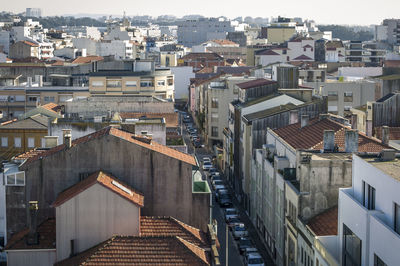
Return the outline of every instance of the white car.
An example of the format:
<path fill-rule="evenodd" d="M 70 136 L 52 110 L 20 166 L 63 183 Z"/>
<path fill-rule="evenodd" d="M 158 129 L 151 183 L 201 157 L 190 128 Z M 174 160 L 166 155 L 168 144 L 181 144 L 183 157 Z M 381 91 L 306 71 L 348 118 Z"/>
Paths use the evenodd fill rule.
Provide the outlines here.
<path fill-rule="evenodd" d="M 236 225 L 233 229 L 232 232 L 233 230 L 233 235 L 235 239 L 238 239 L 242 237 L 246 237 L 248 236 L 248 232 L 245 227 L 245 225 L 241 223 L 241 224 Z"/>
<path fill-rule="evenodd" d="M 238 211 L 234 208 L 229 208 L 225 209 L 225 221 L 227 221 L 231 218 L 238 217 Z"/>
<path fill-rule="evenodd" d="M 209 157 L 203 157 L 203 163 L 207 162 L 211 163 L 211 158 Z"/>
<path fill-rule="evenodd" d="M 203 170 L 206 171 L 208 171 L 211 167 L 212 169 L 212 165 L 211 162 L 204 162 L 203 165 Z"/>
<path fill-rule="evenodd" d="M 262 258 L 260 254 L 258 253 L 251 253 L 247 255 L 245 259 L 245 265 L 252 266 L 264 266 L 264 263 Z"/>

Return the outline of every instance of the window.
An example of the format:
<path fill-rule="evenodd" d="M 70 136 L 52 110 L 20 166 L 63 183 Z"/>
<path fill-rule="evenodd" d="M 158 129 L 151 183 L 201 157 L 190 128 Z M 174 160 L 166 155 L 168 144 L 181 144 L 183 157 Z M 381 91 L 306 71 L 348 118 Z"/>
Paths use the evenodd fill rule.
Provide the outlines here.
<path fill-rule="evenodd" d="M 15 101 L 18 102 L 24 102 L 25 100 L 25 96 L 23 95 L 16 95 L 15 97 Z M 36 102 L 36 99 L 35 100 Z"/>
<path fill-rule="evenodd" d="M 1 147 L 8 147 L 8 137 L 2 137 L 1 140 Z"/>
<path fill-rule="evenodd" d="M 34 142 L 34 138 L 30 138 L 32 137 L 28 138 L 28 148 L 34 148 L 35 146 Z"/>
<path fill-rule="evenodd" d="M 338 92 L 336 91 L 328 91 L 328 96 L 338 96 Z"/>
<path fill-rule="evenodd" d="M 343 260 L 342 265 L 345 266 L 361 266 L 361 254 L 362 242 L 344 223 L 343 225 Z"/>
<path fill-rule="evenodd" d="M 168 77 L 167 82 L 168 86 L 170 86 L 174 85 L 174 82 L 173 77 Z"/>
<path fill-rule="evenodd" d="M 394 206 L 394 231 L 396 231 L 399 235 L 400 233 L 400 205 L 399 205 L 395 203 Z"/>
<path fill-rule="evenodd" d="M 14 173 L 6 175 L 6 185 L 9 186 L 24 186 L 25 184 L 25 173 L 23 172 L 17 172 L 15 173 Z"/>
<path fill-rule="evenodd" d="M 364 181 L 363 182 L 363 206 L 370 210 L 374 210 L 375 208 L 375 188 L 374 188 Z"/>
<path fill-rule="evenodd" d="M 159 86 L 165 86 L 165 80 L 161 80 L 163 81 L 158 81 L 157 84 Z"/>
<path fill-rule="evenodd" d="M 136 87 L 137 85 L 137 81 L 126 81 L 125 84 L 126 87 Z"/>
<path fill-rule="evenodd" d="M 55 97 L 53 96 L 45 96 L 44 99 L 45 102 L 54 102 L 55 101 Z"/>
<path fill-rule="evenodd" d="M 212 98 L 211 107 L 214 108 L 218 108 L 218 98 Z"/>
<path fill-rule="evenodd" d="M 378 257 L 375 253 L 374 256 L 374 266 L 387 266 L 386 262 L 385 264 L 383 260 L 379 258 L 379 255 Z"/>
<path fill-rule="evenodd" d="M 211 113 L 211 122 L 218 122 L 218 113 Z"/>
<path fill-rule="evenodd" d="M 21 138 L 19 137 L 15 137 L 14 140 L 14 147 L 19 148 L 21 147 Z"/>
<path fill-rule="evenodd" d="M 141 87 L 154 87 L 154 83 L 151 81 L 141 81 L 140 84 Z"/>
<path fill-rule="evenodd" d="M 107 87 L 114 88 L 122 87 L 121 86 L 121 80 L 107 80 Z"/>
<path fill-rule="evenodd" d="M 46 147 L 46 143 L 45 138 L 41 138 L 41 147 L 44 148 Z"/>
<path fill-rule="evenodd" d="M 211 136 L 214 137 L 218 137 L 218 127 L 211 127 Z"/>
<path fill-rule="evenodd" d="M 103 81 L 92 81 L 92 87 L 103 87 L 104 85 Z"/>
<path fill-rule="evenodd" d="M 352 102 L 353 100 L 353 92 L 344 92 L 344 102 Z"/>
<path fill-rule="evenodd" d="M 29 96 L 28 99 L 29 102 L 37 102 L 37 98 L 38 100 L 37 96 Z"/>

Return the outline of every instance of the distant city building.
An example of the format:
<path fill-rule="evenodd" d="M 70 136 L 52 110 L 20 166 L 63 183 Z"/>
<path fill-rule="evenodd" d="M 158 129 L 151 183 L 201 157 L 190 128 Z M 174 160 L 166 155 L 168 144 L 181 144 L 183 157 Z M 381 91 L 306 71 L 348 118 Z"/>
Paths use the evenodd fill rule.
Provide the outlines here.
<path fill-rule="evenodd" d="M 42 15 L 42 9 L 40 8 L 26 8 L 26 17 L 41 17 Z"/>

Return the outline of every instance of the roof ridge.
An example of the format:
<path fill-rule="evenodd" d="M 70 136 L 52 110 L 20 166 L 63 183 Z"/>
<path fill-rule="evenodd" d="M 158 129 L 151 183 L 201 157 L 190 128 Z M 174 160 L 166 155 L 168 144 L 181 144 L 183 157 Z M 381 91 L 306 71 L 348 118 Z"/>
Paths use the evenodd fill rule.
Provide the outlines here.
<path fill-rule="evenodd" d="M 204 263 L 208 264 L 210 263 L 206 260 L 207 256 L 204 260 L 201 256 L 198 256 L 201 254 L 198 254 L 194 251 L 196 250 L 203 253 L 204 254 L 206 253 L 205 249 L 202 248 L 178 236 L 175 236 L 176 240 L 187 248 L 187 250 L 191 253 L 199 260 Z"/>
<path fill-rule="evenodd" d="M 202 239 L 200 239 L 188 229 L 196 230 L 195 231 L 199 232 L 200 235 L 201 231 L 201 230 L 186 224 L 179 220 L 173 217 L 170 217 L 170 219 L 171 219 L 177 224 L 184 229 L 184 230 L 192 235 L 200 241 L 202 242 Z"/>
<path fill-rule="evenodd" d="M 324 140 L 323 140 L 319 142 L 318 143 L 311 147 L 311 149 L 315 149 L 317 146 L 322 144 L 323 145 Z M 337 133 L 342 131 L 346 129 L 342 128 L 336 131 L 334 131 L 334 132 L 335 137 Z"/>

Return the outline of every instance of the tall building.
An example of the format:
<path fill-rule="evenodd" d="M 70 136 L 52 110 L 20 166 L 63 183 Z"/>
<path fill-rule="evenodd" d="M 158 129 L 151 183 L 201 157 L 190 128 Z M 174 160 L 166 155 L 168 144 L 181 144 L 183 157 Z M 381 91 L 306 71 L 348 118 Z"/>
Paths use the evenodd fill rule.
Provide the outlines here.
<path fill-rule="evenodd" d="M 40 8 L 26 8 L 26 16 L 29 17 L 41 17 L 42 15 L 42 9 Z"/>

